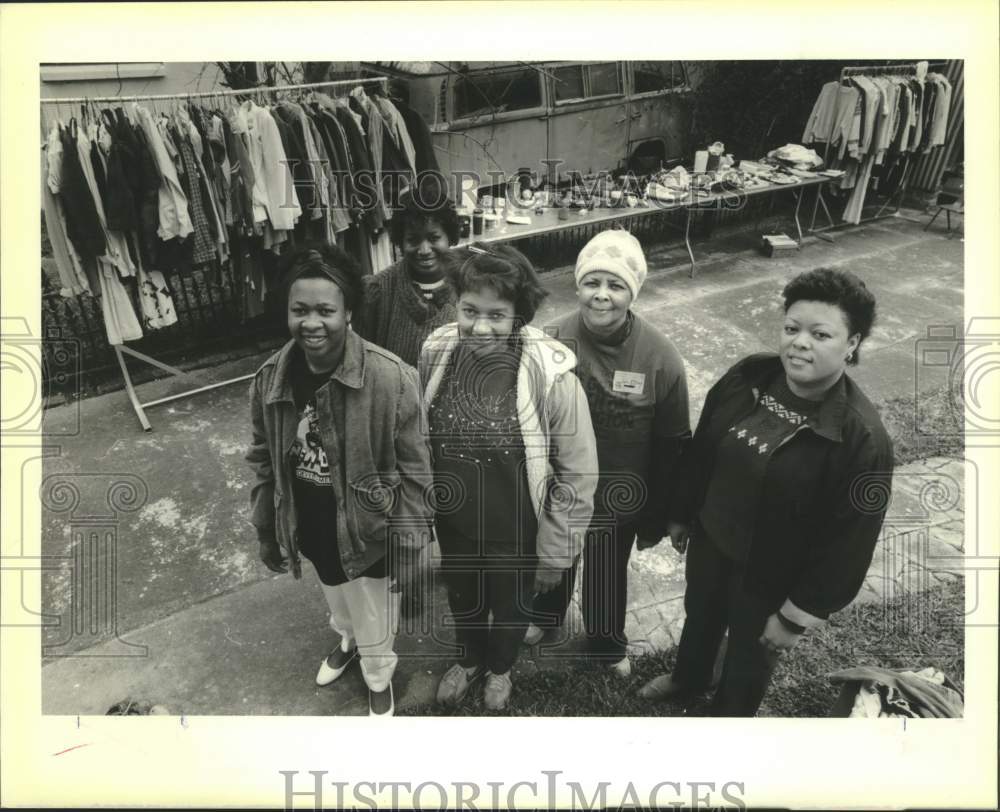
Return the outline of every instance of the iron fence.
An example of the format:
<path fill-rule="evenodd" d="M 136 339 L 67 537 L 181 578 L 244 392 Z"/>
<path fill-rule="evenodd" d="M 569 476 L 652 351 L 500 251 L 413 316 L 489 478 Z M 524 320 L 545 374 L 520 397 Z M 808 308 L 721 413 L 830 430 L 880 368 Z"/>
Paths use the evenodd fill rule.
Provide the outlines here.
<path fill-rule="evenodd" d="M 227 263 L 220 267 L 196 269 L 190 272 L 164 274 L 177 316 L 176 324 L 156 330 L 147 329 L 142 339 L 127 344 L 132 348 L 169 363 L 192 358 L 196 366 L 198 357 L 243 346 L 250 348 L 260 338 L 280 336 L 282 327 L 272 313 L 247 321 L 242 321 L 232 266 Z M 99 297 L 88 293 L 66 298 L 59 293 L 58 280 L 42 265 L 43 389 L 51 403 L 122 386 L 118 364 L 112 347 L 108 342 Z M 61 366 L 57 354 L 72 346 L 77 359 L 77 370 L 56 377 L 49 372 Z M 121 280 L 135 307 L 139 300 L 135 277 Z M 148 377 L 150 371 L 140 370 L 133 377 L 139 382 Z"/>

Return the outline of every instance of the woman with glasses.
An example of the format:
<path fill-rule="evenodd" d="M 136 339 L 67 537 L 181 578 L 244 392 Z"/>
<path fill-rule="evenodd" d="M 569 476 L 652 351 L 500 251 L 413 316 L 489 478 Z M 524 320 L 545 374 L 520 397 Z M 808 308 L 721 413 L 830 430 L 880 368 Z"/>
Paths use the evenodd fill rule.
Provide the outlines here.
<path fill-rule="evenodd" d="M 573 372 L 575 358 L 571 350 L 529 325 L 545 293 L 527 257 L 507 245 L 489 249 L 474 244 L 448 277 L 457 299 L 457 322 L 438 329 L 427 339 L 420 356 L 419 373 L 430 434 L 437 501 L 436 528 L 460 658 L 441 678 L 436 698 L 445 705 L 459 703 L 472 685 L 485 676 L 484 703 L 488 710 L 506 709 L 511 692 L 512 673 L 534 596 L 557 586 L 579 552 L 590 519 L 597 468 L 596 446 L 584 391 Z"/>

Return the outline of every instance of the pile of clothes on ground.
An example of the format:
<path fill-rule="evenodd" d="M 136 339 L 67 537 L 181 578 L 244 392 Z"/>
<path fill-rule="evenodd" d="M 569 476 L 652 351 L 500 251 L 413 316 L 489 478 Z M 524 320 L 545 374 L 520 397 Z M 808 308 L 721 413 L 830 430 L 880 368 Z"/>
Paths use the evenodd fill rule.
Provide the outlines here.
<path fill-rule="evenodd" d="M 842 685 L 841 694 L 831 712 L 832 716 L 856 718 L 962 718 L 964 710 L 964 700 L 961 692 L 941 670 L 929 667 L 918 670 L 895 670 L 864 666 L 840 671 L 830 675 L 831 682 Z"/>

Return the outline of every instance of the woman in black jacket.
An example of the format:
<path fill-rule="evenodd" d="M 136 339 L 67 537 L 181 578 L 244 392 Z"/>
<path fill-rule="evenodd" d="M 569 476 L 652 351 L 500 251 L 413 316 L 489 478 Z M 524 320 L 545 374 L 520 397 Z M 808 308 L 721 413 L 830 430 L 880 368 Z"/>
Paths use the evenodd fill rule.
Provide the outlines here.
<path fill-rule="evenodd" d="M 858 347 L 869 334 L 875 318 L 875 298 L 860 279 L 849 272 L 821 268 L 795 277 L 783 290 L 785 313 L 778 354 L 757 354 L 739 361 L 709 390 L 694 438 L 682 461 L 678 487 L 671 500 L 669 532 L 674 548 L 686 554 L 686 617 L 673 674 L 656 677 L 639 691 L 647 699 L 686 698 L 709 687 L 714 662 L 726 628 L 730 634 L 720 681 L 712 706 L 713 715 L 754 716 L 762 700 L 779 655 L 793 647 L 804 632 L 852 602 L 863 585 L 889 500 L 893 462 L 892 444 L 874 407 L 845 371 L 858 362 Z"/>

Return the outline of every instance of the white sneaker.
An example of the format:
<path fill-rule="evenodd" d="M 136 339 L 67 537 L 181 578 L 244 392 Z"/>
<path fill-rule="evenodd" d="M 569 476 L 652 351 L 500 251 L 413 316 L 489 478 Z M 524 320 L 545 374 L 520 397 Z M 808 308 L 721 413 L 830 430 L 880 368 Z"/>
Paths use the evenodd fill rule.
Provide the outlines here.
<path fill-rule="evenodd" d="M 623 679 L 630 677 L 632 671 L 630 661 L 627 656 L 621 660 L 608 666 L 608 669 L 617 676 Z"/>
<path fill-rule="evenodd" d="M 529 646 L 533 646 L 539 643 L 545 635 L 545 631 L 534 624 L 529 624 L 524 637 L 524 643 Z"/>
<path fill-rule="evenodd" d="M 484 693 L 484 704 L 487 710 L 497 711 L 507 709 L 512 688 L 512 682 L 509 671 L 503 674 L 488 673 Z"/>

